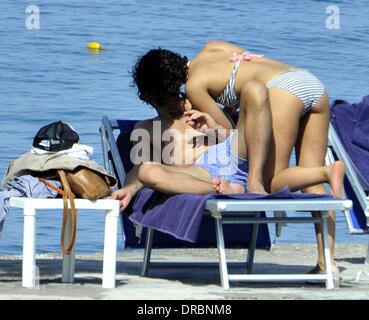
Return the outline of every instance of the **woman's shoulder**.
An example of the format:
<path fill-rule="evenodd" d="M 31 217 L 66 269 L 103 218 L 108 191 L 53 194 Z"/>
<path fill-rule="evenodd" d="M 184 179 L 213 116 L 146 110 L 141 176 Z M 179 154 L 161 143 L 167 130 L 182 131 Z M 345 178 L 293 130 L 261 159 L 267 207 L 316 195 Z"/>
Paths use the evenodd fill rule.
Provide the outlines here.
<path fill-rule="evenodd" d="M 224 51 L 228 53 L 238 52 L 241 53 L 245 50 L 239 46 L 236 45 L 230 42 L 223 41 L 219 40 L 212 40 L 205 44 L 204 48 L 203 46 L 203 51 L 208 52 L 220 51 Z"/>
<path fill-rule="evenodd" d="M 203 88 L 214 89 L 214 91 L 220 82 L 222 87 L 226 76 L 230 72 L 232 67 L 229 62 L 228 55 L 223 53 L 216 57 L 210 57 L 204 61 L 200 61 L 190 70 L 188 78 L 186 82 L 186 92 L 193 90 L 198 91 L 199 88 Z"/>
<path fill-rule="evenodd" d="M 210 76 L 211 72 L 209 72 L 209 68 L 204 67 L 202 66 L 198 66 L 189 76 L 186 82 L 186 94 L 196 91 L 196 92 L 200 89 L 206 89 L 208 86 Z"/>

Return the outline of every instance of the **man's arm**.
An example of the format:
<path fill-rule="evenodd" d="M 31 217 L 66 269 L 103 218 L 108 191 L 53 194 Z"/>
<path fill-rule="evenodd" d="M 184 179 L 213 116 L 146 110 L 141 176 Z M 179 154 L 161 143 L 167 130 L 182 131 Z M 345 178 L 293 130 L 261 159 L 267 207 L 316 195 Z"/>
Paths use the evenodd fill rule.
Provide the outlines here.
<path fill-rule="evenodd" d="M 142 183 L 138 180 L 138 172 L 139 166 L 134 166 L 134 168 L 127 174 L 125 183 L 124 187 L 118 190 L 117 190 L 112 194 L 111 199 L 120 201 L 120 209 L 122 210 L 126 209 L 126 208 L 136 193 L 143 187 Z"/>
<path fill-rule="evenodd" d="M 185 111 L 185 115 L 187 116 L 186 123 L 195 129 L 201 131 L 210 137 L 214 139 L 219 143 L 223 142 L 229 135 L 229 130 L 225 129 L 216 122 L 208 113 L 199 111 L 192 109 L 194 110 Z"/>

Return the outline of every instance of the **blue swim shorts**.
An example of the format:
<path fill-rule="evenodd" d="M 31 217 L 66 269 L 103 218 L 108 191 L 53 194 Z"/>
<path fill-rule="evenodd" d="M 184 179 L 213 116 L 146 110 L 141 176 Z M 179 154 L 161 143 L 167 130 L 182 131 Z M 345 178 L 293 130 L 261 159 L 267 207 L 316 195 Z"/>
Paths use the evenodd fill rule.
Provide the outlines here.
<path fill-rule="evenodd" d="M 242 185 L 247 190 L 248 172 L 248 160 L 240 158 L 231 151 L 231 142 L 234 135 L 232 132 L 227 139 L 223 142 L 209 147 L 193 165 L 201 167 L 209 172 L 212 178 L 222 177 L 229 182 L 238 184 Z"/>

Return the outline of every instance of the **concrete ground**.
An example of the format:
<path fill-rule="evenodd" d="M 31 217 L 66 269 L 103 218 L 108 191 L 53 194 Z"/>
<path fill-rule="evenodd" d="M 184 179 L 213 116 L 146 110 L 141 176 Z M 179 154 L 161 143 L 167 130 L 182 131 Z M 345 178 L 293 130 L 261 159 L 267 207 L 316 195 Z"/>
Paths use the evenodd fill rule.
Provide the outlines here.
<path fill-rule="evenodd" d="M 340 289 L 326 290 L 323 283 L 313 284 L 301 283 L 255 283 L 245 282 L 231 283 L 231 290 L 222 290 L 220 283 L 216 249 L 183 249 L 153 250 L 152 261 L 156 262 L 150 272 L 148 278 L 139 277 L 143 250 L 127 250 L 118 254 L 116 289 L 101 289 L 102 253 L 77 255 L 75 281 L 74 285 L 61 283 L 61 255 L 54 253 L 38 255 L 37 261 L 40 277 L 39 285 L 34 289 L 25 289 L 21 287 L 21 276 L 22 262 L 20 256 L 4 256 L 0 258 L 0 299 L 95 299 L 182 300 L 196 299 L 209 300 L 239 299 L 262 300 L 339 299 L 369 299 L 369 266 L 364 263 L 367 247 L 363 244 L 339 244 L 336 248 L 336 256 L 342 279 Z M 305 273 L 314 266 L 316 257 L 315 244 L 277 244 L 272 247 L 271 251 L 256 251 L 254 273 Z M 228 250 L 227 257 L 232 263 L 229 269 L 240 272 L 242 266 L 241 262 L 245 260 L 246 251 L 241 249 Z"/>

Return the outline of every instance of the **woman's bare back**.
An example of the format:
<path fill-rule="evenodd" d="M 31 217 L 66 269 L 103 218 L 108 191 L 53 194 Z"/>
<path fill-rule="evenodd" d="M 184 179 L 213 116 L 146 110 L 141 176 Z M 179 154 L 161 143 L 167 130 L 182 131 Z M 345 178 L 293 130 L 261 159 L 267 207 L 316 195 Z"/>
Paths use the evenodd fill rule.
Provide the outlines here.
<path fill-rule="evenodd" d="M 221 94 L 227 83 L 234 66 L 234 62 L 230 61 L 230 57 L 235 53 L 241 54 L 246 50 L 235 45 L 229 43 L 218 41 L 213 41 L 208 43 L 198 55 L 191 61 L 189 71 L 189 81 L 196 81 L 196 77 L 202 80 L 202 83 L 206 83 L 207 90 L 213 98 Z M 239 92 L 246 82 L 252 80 L 259 80 L 266 84 L 272 78 L 288 70 L 291 66 L 263 56 L 263 57 L 241 62 L 237 74 L 235 86 L 236 92 Z"/>

